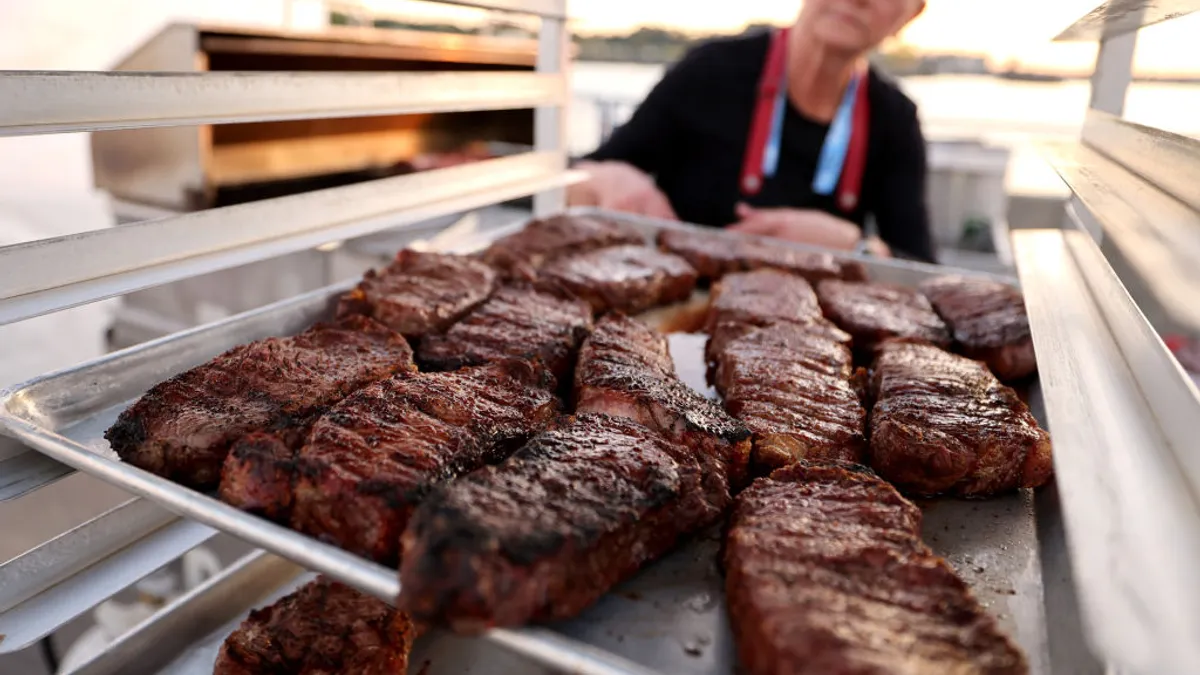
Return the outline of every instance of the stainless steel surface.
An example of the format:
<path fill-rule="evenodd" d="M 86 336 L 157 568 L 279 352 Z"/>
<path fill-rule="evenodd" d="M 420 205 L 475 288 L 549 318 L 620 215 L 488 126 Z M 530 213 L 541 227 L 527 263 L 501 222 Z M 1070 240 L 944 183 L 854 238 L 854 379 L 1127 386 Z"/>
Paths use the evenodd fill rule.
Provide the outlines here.
<path fill-rule="evenodd" d="M 1039 374 L 1055 448 L 1055 464 L 1071 561 L 1082 605 L 1085 633 L 1092 647 L 1112 666 L 1135 673 L 1194 673 L 1200 660 L 1200 543 L 1200 502 L 1197 498 L 1195 439 L 1200 437 L 1200 400 L 1105 262 L 1092 239 L 1082 230 L 1017 232 L 1013 238 L 1039 361 Z"/>
<path fill-rule="evenodd" d="M 17 498 L 68 475 L 72 469 L 46 456 L 31 450 L 12 439 L 0 437 L 0 502 Z"/>
<path fill-rule="evenodd" d="M 7 272 L 0 280 L 0 324 L 6 323 L 180 279 L 434 218 L 537 192 L 578 179 L 578 175 L 561 171 L 561 153 L 527 153 L 520 155 L 256 202 L 0 248 L 0 268 Z"/>
<path fill-rule="evenodd" d="M 7 102 L 0 110 L 0 137 L 8 136 L 153 127 L 467 111 L 517 109 L 563 104 L 566 81 L 553 75 L 514 72 L 306 73 L 230 72 L 161 74 L 151 73 L 0 71 L 0 99 Z"/>
<path fill-rule="evenodd" d="M 1097 7 L 1059 34 L 1054 41 L 1090 41 L 1109 38 L 1135 31 L 1140 28 L 1187 15 L 1200 9 L 1200 0 L 1106 0 Z"/>
<path fill-rule="evenodd" d="M 1134 123 L 1109 113 L 1093 110 L 1088 112 L 1082 132 L 1082 142 L 1152 184 L 1157 188 L 1190 206 L 1194 210 L 1200 210 L 1200 141 L 1189 137 Z"/>
<path fill-rule="evenodd" d="M 101 434 L 127 404 L 162 379 L 202 362 L 232 346 L 269 335 L 290 334 L 329 314 L 334 298 L 350 285 L 342 284 L 112 355 L 67 371 L 39 378 L 0 395 L 0 423 L 4 430 L 65 463 L 155 501 L 176 512 L 222 530 L 385 599 L 394 598 L 400 588 L 394 572 L 222 504 L 216 500 L 114 460 Z M 556 628 L 564 634 L 665 672 L 728 673 L 731 646 L 721 639 L 724 623 L 719 580 L 711 566 L 711 553 L 696 553 L 716 543 L 702 541 L 649 569 L 633 583 L 634 595 L 611 594 L 584 617 Z M 1051 672 L 1046 645 L 1046 611 L 1043 606 L 1038 543 L 1033 508 L 1027 497 L 1015 496 L 990 502 L 939 501 L 927 512 L 926 535 L 974 586 L 981 599 L 1028 652 L 1037 672 Z M 556 637 L 538 628 L 519 631 L 493 631 L 488 641 L 518 650 L 534 659 L 585 668 L 584 672 L 616 672 L 597 664 L 598 656 L 574 648 L 561 650 Z M 928 265 L 860 257 L 873 279 L 912 285 L 933 274 L 972 272 Z M 672 347 L 683 378 L 704 390 L 701 356 L 703 337 L 675 335 Z M 471 250 L 524 224 L 517 221 L 510 226 L 481 233 L 445 248 Z M 688 227 L 645 219 L 615 216 L 643 228 L 649 239 L 660 227 Z M 1043 547 L 1062 544 L 1043 541 Z"/>

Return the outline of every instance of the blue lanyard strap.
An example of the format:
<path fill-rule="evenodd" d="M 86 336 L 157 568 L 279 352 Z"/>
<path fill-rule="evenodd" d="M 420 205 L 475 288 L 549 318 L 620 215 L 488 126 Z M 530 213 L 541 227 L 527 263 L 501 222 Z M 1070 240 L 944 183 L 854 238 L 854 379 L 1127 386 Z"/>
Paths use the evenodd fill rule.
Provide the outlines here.
<path fill-rule="evenodd" d="M 852 78 L 845 92 L 822 146 L 812 185 L 813 192 L 820 195 L 831 195 L 835 189 L 843 170 L 852 134 L 854 111 L 858 87 L 862 78 L 857 72 Z M 765 177 L 773 177 L 777 171 L 786 101 L 786 72 L 776 97 L 771 128 L 763 157 L 762 172 Z"/>

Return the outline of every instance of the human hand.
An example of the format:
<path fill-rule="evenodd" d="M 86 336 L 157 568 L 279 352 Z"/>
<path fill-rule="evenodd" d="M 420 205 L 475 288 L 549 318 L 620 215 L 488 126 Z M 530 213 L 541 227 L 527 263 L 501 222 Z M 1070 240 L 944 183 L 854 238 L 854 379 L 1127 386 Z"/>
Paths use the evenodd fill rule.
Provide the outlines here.
<path fill-rule="evenodd" d="M 669 220 L 678 219 L 666 196 L 659 190 L 651 177 L 629 164 L 622 162 L 609 161 L 605 162 L 582 162 L 576 167 L 589 174 L 589 180 L 568 190 L 568 203 L 572 206 L 591 206 Z"/>
<path fill-rule="evenodd" d="M 774 237 L 791 241 L 844 250 L 853 250 L 863 238 L 860 229 L 852 223 L 819 210 L 783 208 L 755 208 L 740 202 L 736 207 L 738 222 L 728 227 L 730 231 Z"/>

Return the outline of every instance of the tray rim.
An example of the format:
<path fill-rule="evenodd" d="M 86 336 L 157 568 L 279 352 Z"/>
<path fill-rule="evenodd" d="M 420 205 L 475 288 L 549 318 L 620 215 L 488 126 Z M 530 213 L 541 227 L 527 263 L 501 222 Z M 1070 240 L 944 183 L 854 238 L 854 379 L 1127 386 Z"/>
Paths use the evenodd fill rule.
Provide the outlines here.
<path fill-rule="evenodd" d="M 125 359 L 137 354 L 169 346 L 172 342 L 197 336 L 313 299 L 328 297 L 353 287 L 359 280 L 351 279 L 213 322 L 140 344 L 70 367 L 48 373 L 0 390 L 0 432 L 14 437 L 43 454 L 156 503 L 177 514 L 221 530 L 309 569 L 320 572 L 386 601 L 394 602 L 400 587 L 397 572 L 235 508 L 208 496 L 120 461 L 116 461 L 15 414 L 10 407 L 14 399 L 30 389 Z M 651 672 L 624 659 L 542 628 L 531 627 L 514 630 L 491 630 L 483 636 L 547 665 L 563 667 L 591 675 Z M 1016 278 L 953 267 L 834 251 L 780 240 L 781 245 L 800 250 L 832 254 L 835 258 L 858 261 L 870 268 L 890 268 L 924 276 L 956 274 L 977 278 L 991 278 L 1018 286 Z M 570 215 L 598 215 L 638 225 L 651 232 L 664 228 L 705 232 L 711 228 L 590 208 L 566 210 Z M 533 218 L 522 218 L 507 226 L 489 229 L 471 240 L 442 242 L 432 250 L 466 253 L 524 226 Z"/>

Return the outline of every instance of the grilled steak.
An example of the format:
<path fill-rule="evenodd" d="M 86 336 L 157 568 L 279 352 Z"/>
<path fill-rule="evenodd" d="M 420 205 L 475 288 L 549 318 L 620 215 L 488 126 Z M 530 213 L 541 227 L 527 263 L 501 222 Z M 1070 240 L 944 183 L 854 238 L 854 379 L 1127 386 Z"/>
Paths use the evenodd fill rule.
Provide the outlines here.
<path fill-rule="evenodd" d="M 250 431 L 261 429 L 301 429 L 325 409 L 361 387 L 399 371 L 414 369 L 411 349 L 402 336 L 369 318 L 351 315 L 331 324 L 319 324 L 294 337 L 264 339 L 232 349 L 210 361 L 159 384 L 123 412 L 105 435 L 112 448 L 125 462 L 198 490 L 215 487 L 231 444 Z"/>
<path fill-rule="evenodd" d="M 573 255 L 608 247 L 630 244 L 646 245 L 646 237 L 634 227 L 601 217 L 559 215 L 532 221 L 521 230 L 493 242 L 481 255 L 483 260 L 501 272 L 506 278 L 532 280 L 543 265 L 563 255 Z"/>
<path fill-rule="evenodd" d="M 574 617 L 618 583 L 675 546 L 683 538 L 717 522 L 730 501 L 722 465 L 710 455 L 696 453 L 631 420 L 603 415 L 584 414 L 536 437 L 502 464 L 485 468 L 436 489 L 416 511 L 404 535 L 400 606 L 421 621 L 447 626 L 471 634 L 492 626 L 509 626 Z"/>
<path fill-rule="evenodd" d="M 418 631 L 406 615 L 383 602 L 342 584 L 319 577 L 269 606 L 252 611 L 240 627 L 225 639 L 214 666 L 213 675 L 331 675 L 338 673 L 361 675 L 402 675 L 407 672 L 410 651 Z"/>
<path fill-rule="evenodd" d="M 1036 487 L 1045 483 L 1052 474 L 1051 444 L 1047 435 L 1012 389 L 1001 384 L 981 362 L 951 354 L 926 343 L 893 339 L 880 346 L 870 384 L 874 405 L 870 415 L 872 465 L 879 474 L 906 491 L 920 494 L 951 493 L 963 496 L 987 496 L 1023 487 Z"/>
<path fill-rule="evenodd" d="M 984 361 L 1001 380 L 1013 380 L 1025 377 L 1036 371 L 1036 362 L 1027 314 L 1021 293 L 1011 286 L 994 281 L 954 276 L 932 278 L 918 287 L 951 330 L 954 339 L 964 354 L 974 359 Z"/>
<path fill-rule="evenodd" d="M 254 436 L 241 443 L 227 462 L 221 497 L 233 505 L 288 519 L 292 528 L 384 564 L 395 563 L 400 535 L 413 508 L 434 485 L 503 458 L 551 422 L 558 412 L 558 403 L 548 389 L 552 379 L 542 366 L 519 361 L 504 361 L 449 373 L 402 374 L 372 385 L 347 398 L 315 422 L 307 440 L 290 462 L 280 457 L 279 445 L 254 443 Z M 267 465 L 274 471 L 253 470 Z"/>
<path fill-rule="evenodd" d="M 821 326 L 828 327 L 830 338 L 850 339 L 822 318 L 817 297 L 809 283 L 800 277 L 775 270 L 766 269 L 744 273 L 729 274 L 714 287 L 704 330 L 711 336 L 705 352 L 710 363 L 715 362 L 727 343 L 757 328 L 783 321 L 807 324 L 814 330 Z"/>
<path fill-rule="evenodd" d="M 702 454 L 721 458 L 735 487 L 743 485 L 750 448 L 749 433 L 745 426 L 725 413 L 718 404 L 692 389 L 675 375 L 666 337 L 633 319 L 614 313 L 602 318 L 581 349 L 575 382 L 576 411 L 580 413 L 602 413 L 631 418 Z"/>
<path fill-rule="evenodd" d="M 592 326 L 592 307 L 564 291 L 528 284 L 502 286 L 490 300 L 471 312 L 443 334 L 431 335 L 423 339 L 418 349 L 418 359 L 422 367 L 437 370 L 452 370 L 469 365 L 477 365 L 504 358 L 539 359 L 544 363 L 559 382 L 568 381 L 575 351 Z"/>
<path fill-rule="evenodd" d="M 637 313 L 653 307 L 686 300 L 694 289 L 697 277 L 694 269 L 684 259 L 641 245 L 628 245 L 601 249 L 587 253 L 560 258 L 548 264 L 539 275 L 557 282 L 591 304 L 595 312 L 602 313 L 610 310 Z"/>
<path fill-rule="evenodd" d="M 724 394 L 725 409 L 753 431 L 753 463 L 760 468 L 776 468 L 803 459 L 815 461 L 861 461 L 866 445 L 865 429 L 866 415 L 858 394 L 852 385 L 852 354 L 844 343 L 803 325 L 786 322 L 755 330 L 729 343 L 718 358 L 715 384 Z"/>
<path fill-rule="evenodd" d="M 410 338 L 418 338 L 428 333 L 443 331 L 468 311 L 486 300 L 496 287 L 497 273 L 482 262 L 465 257 L 421 252 L 406 249 L 399 252 L 393 262 L 381 272 L 369 270 L 356 288 L 339 299 L 338 315 L 361 314 L 369 316 Z"/>
<path fill-rule="evenodd" d="M 818 283 L 817 292 L 821 307 L 827 317 L 852 336 L 855 348 L 867 355 L 881 341 L 895 337 L 922 339 L 942 347 L 949 347 L 951 339 L 947 327 L 934 311 L 928 300 L 916 290 L 891 284 L 851 282 L 832 280 Z"/>
<path fill-rule="evenodd" d="M 706 279 L 718 279 L 729 273 L 766 268 L 772 268 L 794 273 L 814 283 L 823 279 L 839 279 L 862 280 L 866 278 L 864 266 L 855 261 L 842 261 L 827 253 L 796 250 L 783 242 L 766 238 L 720 232 L 710 232 L 664 229 L 659 232 L 658 241 L 660 247 L 685 259 Z"/>
<path fill-rule="evenodd" d="M 967 585 L 919 540 L 920 510 L 887 483 L 865 472 L 846 468 L 796 464 L 759 479 L 738 496 L 725 543 L 726 596 L 741 663 L 747 675 L 870 675 L 898 674 L 1021 675 L 1029 671 L 1024 657 L 974 598 Z"/>

